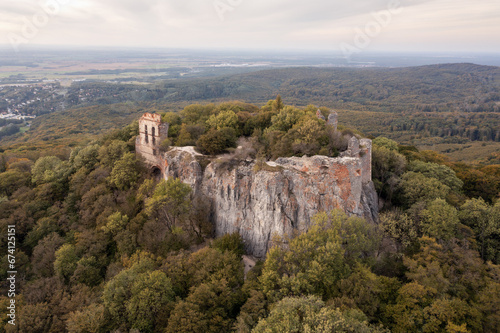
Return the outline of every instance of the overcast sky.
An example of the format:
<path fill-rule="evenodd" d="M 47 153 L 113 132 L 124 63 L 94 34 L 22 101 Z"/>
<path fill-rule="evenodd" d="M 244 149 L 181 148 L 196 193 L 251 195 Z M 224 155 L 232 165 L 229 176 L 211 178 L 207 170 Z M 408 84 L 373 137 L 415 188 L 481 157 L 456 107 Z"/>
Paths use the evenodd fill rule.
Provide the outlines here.
<path fill-rule="evenodd" d="M 302 0 L 41 0 L 0 0 L 0 44 L 16 43 L 38 45 L 72 45 L 200 48 L 243 48 L 279 50 L 288 49 L 313 49 L 340 50 L 341 45 L 355 47 L 364 51 L 436 51 L 443 52 L 466 51 L 485 51 L 500 52 L 500 0 Z M 44 3 L 53 3 L 46 9 L 51 15 L 44 14 L 42 7 Z M 382 20 L 380 25 L 375 18 L 376 13 Z M 36 30 L 25 27 L 35 23 Z M 369 37 L 359 37 L 368 32 Z"/>

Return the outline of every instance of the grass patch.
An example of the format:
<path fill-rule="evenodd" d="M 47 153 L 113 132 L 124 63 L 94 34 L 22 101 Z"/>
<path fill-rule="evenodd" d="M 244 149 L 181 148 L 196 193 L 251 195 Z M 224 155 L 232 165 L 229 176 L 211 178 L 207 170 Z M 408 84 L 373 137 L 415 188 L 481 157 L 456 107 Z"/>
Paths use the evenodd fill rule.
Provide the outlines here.
<path fill-rule="evenodd" d="M 481 159 L 485 158 L 489 156 L 495 152 L 500 152 L 500 142 L 487 142 L 475 141 L 473 142 L 468 142 L 467 144 L 463 144 L 457 143 L 458 144 L 446 143 L 438 143 L 430 145 L 426 145 L 422 144 L 417 146 L 420 150 L 432 150 L 443 154 L 449 157 L 454 161 L 472 161 Z"/>
<path fill-rule="evenodd" d="M 204 155 L 196 155 L 195 158 L 201 167 L 203 173 L 205 172 L 206 168 L 212 161 L 213 160 L 209 157 Z"/>

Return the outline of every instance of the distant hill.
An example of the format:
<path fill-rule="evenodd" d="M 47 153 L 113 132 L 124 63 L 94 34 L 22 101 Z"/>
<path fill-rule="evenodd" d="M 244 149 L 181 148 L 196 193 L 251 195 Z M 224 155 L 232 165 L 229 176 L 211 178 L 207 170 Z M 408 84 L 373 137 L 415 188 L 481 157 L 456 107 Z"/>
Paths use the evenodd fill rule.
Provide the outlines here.
<path fill-rule="evenodd" d="M 500 67 L 484 66 L 464 63 L 402 68 L 367 68 L 363 69 L 347 68 L 324 68 L 306 67 L 269 70 L 211 78 L 171 80 L 152 85 L 121 85 L 106 83 L 84 83 L 74 84 L 69 93 L 70 98 L 69 105 L 80 104 L 105 104 L 128 101 L 191 102 L 196 101 L 243 100 L 254 103 L 265 102 L 279 94 L 289 103 L 304 105 L 314 103 L 332 107 L 366 109 L 373 111 L 403 111 L 414 110 L 437 111 L 500 111 Z M 78 96 L 87 90 L 95 92 L 83 100 L 78 100 Z"/>
<path fill-rule="evenodd" d="M 320 103 L 331 107 L 345 108 L 346 103 L 352 106 L 365 107 L 382 111 L 402 111 L 427 107 L 439 111 L 451 111 L 462 108 L 468 103 L 477 109 L 479 105 L 483 109 L 475 111 L 491 111 L 495 109 L 495 102 L 500 102 L 500 68 L 470 64 L 451 64 L 404 68 L 389 69 L 385 68 L 363 69 L 337 68 L 294 68 L 270 70 L 227 76 L 211 79 L 180 81 L 170 81 L 155 86 L 156 98 L 165 101 L 241 99 L 251 102 L 264 102 L 280 93 L 286 101 L 299 105 L 306 105 L 312 103 Z M 499 111 L 498 104 L 495 111 Z"/>
<path fill-rule="evenodd" d="M 170 80 L 148 85 L 134 85 L 99 82 L 81 82 L 73 84 L 66 96 L 66 111 L 40 117 L 34 124 L 32 138 L 54 143 L 67 135 L 84 134 L 89 127 L 94 131 L 122 125 L 149 108 L 160 110 L 179 110 L 188 104 L 240 100 L 252 103 L 263 104 L 280 93 L 285 103 L 300 106 L 312 104 L 334 108 L 339 112 L 339 121 L 347 126 L 356 128 L 369 135 L 385 135 L 406 144 L 434 147 L 439 144 L 439 151 L 447 153 L 452 151 L 458 156 L 457 146 L 472 141 L 500 142 L 500 67 L 485 66 L 463 63 L 401 68 L 327 68 L 305 67 L 267 70 L 212 78 Z M 112 115 L 102 106 L 126 103 L 126 107 L 110 107 L 114 110 L 126 110 L 126 112 L 114 111 Z M 52 131 L 56 128 L 65 129 L 72 118 L 76 119 L 79 127 L 69 126 L 71 130 Z M 4 139 L 2 146 L 16 144 L 19 137 L 7 144 Z M 107 124 L 94 129 L 94 124 Z"/>
<path fill-rule="evenodd" d="M 368 68 L 364 69 L 342 68 L 319 68 L 307 67 L 267 70 L 249 73 L 201 79 L 172 80 L 149 86 L 111 86 L 107 88 L 103 83 L 97 89 L 91 84 L 78 85 L 79 89 L 98 90 L 107 97 L 93 99 L 92 103 L 105 104 L 130 101 L 185 105 L 194 102 L 215 102 L 227 100 L 241 100 L 252 103 L 265 103 L 280 93 L 285 103 L 300 106 L 312 104 L 348 111 L 340 114 L 340 120 L 371 135 L 387 135 L 406 143 L 412 142 L 414 134 L 426 137 L 459 137 L 477 141 L 500 141 L 500 67 L 484 66 L 465 63 L 461 64 L 448 64 L 403 68 Z M 112 90 L 106 95 L 106 89 Z M 392 113 L 388 118 L 386 112 Z"/>

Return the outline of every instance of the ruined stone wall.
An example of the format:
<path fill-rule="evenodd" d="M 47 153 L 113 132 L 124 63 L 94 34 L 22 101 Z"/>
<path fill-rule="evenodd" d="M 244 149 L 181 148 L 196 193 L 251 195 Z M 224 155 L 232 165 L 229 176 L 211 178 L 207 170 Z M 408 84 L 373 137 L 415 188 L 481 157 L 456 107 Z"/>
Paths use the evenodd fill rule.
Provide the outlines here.
<path fill-rule="evenodd" d="M 358 138 L 354 136 L 349 141 L 348 145 L 348 149 L 340 154 L 341 157 L 350 157 L 355 158 L 360 160 L 360 168 L 359 172 L 361 173 L 363 183 L 368 183 L 372 181 L 372 141 L 369 139 L 363 139 L 359 140 Z"/>
<path fill-rule="evenodd" d="M 363 183 L 368 183 L 372 182 L 372 140 L 368 139 L 360 139 L 360 150 L 359 157 L 361 161 L 362 173 L 362 177 Z"/>
<path fill-rule="evenodd" d="M 329 116 L 327 121 L 328 125 L 333 126 L 334 130 L 337 130 L 338 124 L 338 116 L 337 112 L 332 110 Z"/>
<path fill-rule="evenodd" d="M 157 114 L 146 113 L 139 119 L 139 135 L 136 139 L 136 152 L 141 155 L 148 164 L 159 169 L 164 176 L 165 174 L 165 163 L 163 155 L 160 150 L 160 143 L 168 137 L 168 124 L 161 122 L 161 115 Z"/>

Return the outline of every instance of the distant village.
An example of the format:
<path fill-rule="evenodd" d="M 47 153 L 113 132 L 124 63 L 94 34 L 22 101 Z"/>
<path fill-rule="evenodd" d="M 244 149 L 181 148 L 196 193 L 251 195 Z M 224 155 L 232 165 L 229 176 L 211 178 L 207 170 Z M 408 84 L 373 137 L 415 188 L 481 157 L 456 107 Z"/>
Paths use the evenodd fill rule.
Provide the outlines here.
<path fill-rule="evenodd" d="M 0 113 L 0 119 L 13 120 L 23 120 L 32 119 L 36 118 L 36 115 L 31 116 L 29 115 L 24 115 L 13 113 L 12 114 L 10 109 L 9 108 L 7 112 L 4 112 L 6 111 Z"/>
<path fill-rule="evenodd" d="M 39 115 L 55 111 L 60 104 L 64 94 L 59 82 L 46 82 L 35 84 L 12 84 L 0 86 L 0 119 L 11 120 L 23 120 L 32 119 Z"/>

